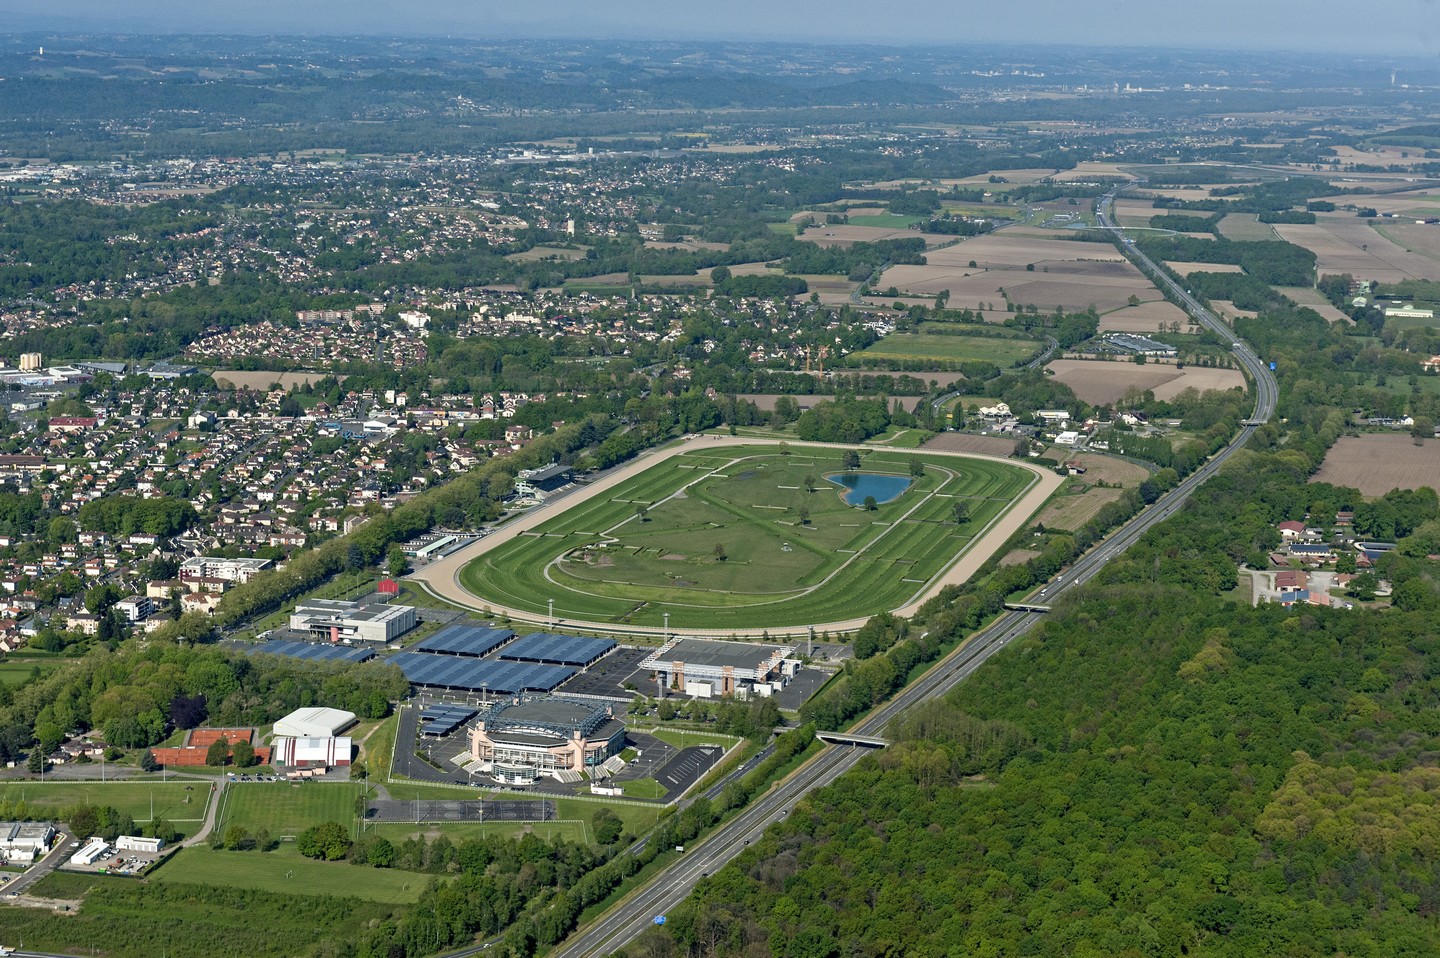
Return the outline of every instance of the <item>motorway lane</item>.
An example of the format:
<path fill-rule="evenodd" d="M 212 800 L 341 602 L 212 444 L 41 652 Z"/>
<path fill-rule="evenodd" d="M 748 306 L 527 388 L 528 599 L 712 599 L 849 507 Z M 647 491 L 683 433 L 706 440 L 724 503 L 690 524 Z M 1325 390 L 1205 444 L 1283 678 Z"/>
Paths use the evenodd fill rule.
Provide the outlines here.
<path fill-rule="evenodd" d="M 665 909 L 683 900 L 700 879 L 728 862 L 784 815 L 776 812 L 813 789 L 829 784 L 860 760 L 866 750 L 847 746 L 829 746 L 682 860 L 661 871 L 650 883 L 575 936 L 553 954 L 566 958 L 606 954 L 633 940 Z M 1029 632 L 1043 617 L 1043 613 L 1013 611 L 1005 613 L 852 729 L 860 735 L 878 735 L 895 715 L 918 702 L 943 695 L 1013 641 Z M 1217 454 L 1160 499 L 1096 545 L 1044 591 L 1048 599 L 1080 585 L 1158 523 L 1174 515 L 1197 488 L 1217 472 L 1225 461 L 1248 442 L 1257 427 L 1248 424 Z M 1254 382 L 1256 403 L 1251 422 L 1267 421 L 1274 415 L 1278 393 L 1274 376 L 1254 352 L 1225 325 L 1158 269 L 1155 264 L 1127 242 L 1125 252 L 1145 264 L 1158 280 L 1168 286 L 1197 320 L 1229 342 Z M 1114 230 L 1104 210 L 1113 200 L 1113 191 L 1096 205 L 1101 226 Z"/>

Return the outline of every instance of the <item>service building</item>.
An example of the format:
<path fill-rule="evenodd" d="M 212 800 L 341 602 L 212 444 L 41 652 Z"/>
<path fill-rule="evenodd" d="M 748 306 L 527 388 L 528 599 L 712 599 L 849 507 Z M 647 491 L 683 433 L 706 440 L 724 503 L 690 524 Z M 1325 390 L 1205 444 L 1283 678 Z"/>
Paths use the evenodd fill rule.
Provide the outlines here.
<path fill-rule="evenodd" d="M 308 633 L 316 638 L 332 642 L 353 641 L 387 643 L 400 637 L 415 627 L 417 623 L 416 610 L 412 607 L 395 605 L 375 604 L 364 605 L 353 602 L 315 599 L 300 604 L 290 616 L 289 627 L 294 632 Z"/>
<path fill-rule="evenodd" d="M 669 690 L 703 698 L 722 696 L 756 694 L 764 696 L 779 690 L 798 669 L 799 662 L 787 658 L 794 650 L 790 647 L 688 638 L 682 638 L 668 643 L 641 662 L 641 669 L 650 671 Z"/>

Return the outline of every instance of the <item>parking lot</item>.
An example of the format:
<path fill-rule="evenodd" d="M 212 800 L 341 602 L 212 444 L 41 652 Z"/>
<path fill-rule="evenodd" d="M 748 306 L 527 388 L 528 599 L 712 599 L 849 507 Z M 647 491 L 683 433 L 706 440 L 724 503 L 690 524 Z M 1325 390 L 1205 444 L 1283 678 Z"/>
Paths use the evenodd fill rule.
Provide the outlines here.
<path fill-rule="evenodd" d="M 570 694 L 616 697 L 631 697 L 637 694 L 654 695 L 655 683 L 639 670 L 640 662 L 655 650 L 651 648 L 630 648 L 622 647 L 616 649 L 572 679 L 563 687 L 563 691 Z M 624 687 L 627 682 L 633 685 L 635 689 L 628 689 Z"/>
<path fill-rule="evenodd" d="M 549 801 L 511 800 L 376 800 L 369 804 L 366 811 L 366 820 L 377 822 L 419 822 L 423 823 L 501 821 L 550 821 L 556 818 L 555 804 Z"/>
<path fill-rule="evenodd" d="M 637 747 L 640 754 L 629 761 L 624 769 L 613 778 L 613 783 L 623 787 L 625 782 L 639 779 L 652 778 L 668 790 L 664 801 L 673 800 L 707 774 L 725 755 L 725 745 L 717 742 L 705 743 L 703 733 L 694 733 L 697 744 L 680 750 L 659 739 L 643 733 L 631 732 L 629 737 L 630 743 Z"/>
<path fill-rule="evenodd" d="M 724 748 L 718 745 L 688 747 L 682 750 L 656 772 L 655 777 L 658 782 L 667 789 L 667 799 L 672 798 L 682 793 L 705 775 L 724 756 Z"/>

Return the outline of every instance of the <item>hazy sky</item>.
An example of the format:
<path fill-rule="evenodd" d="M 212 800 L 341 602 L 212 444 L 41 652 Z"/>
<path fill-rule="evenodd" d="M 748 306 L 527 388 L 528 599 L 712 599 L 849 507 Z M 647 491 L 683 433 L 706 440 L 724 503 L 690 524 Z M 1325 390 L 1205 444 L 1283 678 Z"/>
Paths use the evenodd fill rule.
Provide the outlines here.
<path fill-rule="evenodd" d="M 9 30 L 374 34 L 604 38 L 725 39 L 914 42 L 1021 42 L 1344 51 L 1356 53 L 1440 56 L 1440 0 L 1047 0 L 599 0 L 133 0 L 0 0 L 0 29 Z"/>

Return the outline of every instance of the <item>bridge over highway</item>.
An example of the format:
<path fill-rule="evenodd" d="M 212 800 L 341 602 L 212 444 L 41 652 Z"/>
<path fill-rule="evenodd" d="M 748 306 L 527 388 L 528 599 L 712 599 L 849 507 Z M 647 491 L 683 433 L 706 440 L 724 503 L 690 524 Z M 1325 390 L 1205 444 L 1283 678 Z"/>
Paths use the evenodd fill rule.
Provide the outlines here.
<path fill-rule="evenodd" d="M 888 740 L 880 737 L 860 735 L 844 732 L 820 731 L 815 735 L 819 741 L 829 744 L 856 746 L 864 748 L 883 748 L 890 744 Z"/>

